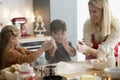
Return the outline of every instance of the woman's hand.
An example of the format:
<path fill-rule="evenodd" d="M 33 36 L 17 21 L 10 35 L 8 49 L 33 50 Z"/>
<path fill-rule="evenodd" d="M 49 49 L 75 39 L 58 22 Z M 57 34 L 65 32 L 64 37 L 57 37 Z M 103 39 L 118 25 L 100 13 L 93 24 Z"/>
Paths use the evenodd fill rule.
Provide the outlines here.
<path fill-rule="evenodd" d="M 84 43 L 79 41 L 79 43 L 77 45 L 77 50 L 82 53 L 86 55 L 88 55 L 88 52 L 87 54 L 89 47 L 84 44 Z"/>

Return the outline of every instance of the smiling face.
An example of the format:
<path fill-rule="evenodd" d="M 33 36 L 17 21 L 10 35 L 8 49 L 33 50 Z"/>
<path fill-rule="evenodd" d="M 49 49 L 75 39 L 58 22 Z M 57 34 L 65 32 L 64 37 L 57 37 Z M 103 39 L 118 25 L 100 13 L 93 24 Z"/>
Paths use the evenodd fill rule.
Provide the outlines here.
<path fill-rule="evenodd" d="M 59 30 L 58 32 L 54 32 L 54 30 L 51 34 L 51 35 L 58 43 L 62 43 L 63 39 L 67 38 L 66 37 L 66 31 Z"/>
<path fill-rule="evenodd" d="M 98 24 L 101 23 L 102 19 L 103 14 L 102 16 L 103 11 L 100 9 L 90 4 L 89 5 L 89 10 L 90 18 L 93 22 Z"/>

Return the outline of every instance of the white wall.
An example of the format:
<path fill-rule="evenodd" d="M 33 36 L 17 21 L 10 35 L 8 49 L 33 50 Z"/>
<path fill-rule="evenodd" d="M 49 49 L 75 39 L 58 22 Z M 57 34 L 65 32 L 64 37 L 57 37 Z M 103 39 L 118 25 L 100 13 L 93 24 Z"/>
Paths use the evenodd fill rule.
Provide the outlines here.
<path fill-rule="evenodd" d="M 77 0 L 77 24 L 78 30 L 77 28 L 78 32 L 77 30 L 78 34 L 77 32 L 78 36 L 77 37 L 79 41 L 82 41 L 83 35 L 83 27 L 84 23 L 89 16 L 88 15 L 88 5 L 87 7 L 88 0 Z M 82 53 L 78 52 L 78 57 L 77 55 L 78 59 L 77 57 L 78 61 L 83 60 L 85 60 L 85 57 Z"/>
<path fill-rule="evenodd" d="M 76 48 L 77 36 L 77 7 L 76 9 L 77 5 L 77 0 L 50 0 L 50 7 L 51 21 L 55 19 L 61 19 L 65 21 L 67 26 L 67 32 L 68 38 L 72 43 L 75 48 Z M 73 58 L 76 59 L 76 58 L 77 57 Z"/>
<path fill-rule="evenodd" d="M 116 0 L 112 1 L 114 0 L 109 0 L 112 11 L 114 16 L 117 17 L 120 21 L 120 0 Z"/>

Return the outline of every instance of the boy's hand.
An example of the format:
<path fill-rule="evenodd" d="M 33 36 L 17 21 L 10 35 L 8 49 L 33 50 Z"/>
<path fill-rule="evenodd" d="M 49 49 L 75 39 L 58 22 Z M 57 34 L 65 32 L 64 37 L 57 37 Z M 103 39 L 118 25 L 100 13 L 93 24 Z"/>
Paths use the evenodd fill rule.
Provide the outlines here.
<path fill-rule="evenodd" d="M 64 47 L 69 46 L 69 41 L 68 43 L 67 37 L 64 37 L 62 41 L 62 44 Z"/>

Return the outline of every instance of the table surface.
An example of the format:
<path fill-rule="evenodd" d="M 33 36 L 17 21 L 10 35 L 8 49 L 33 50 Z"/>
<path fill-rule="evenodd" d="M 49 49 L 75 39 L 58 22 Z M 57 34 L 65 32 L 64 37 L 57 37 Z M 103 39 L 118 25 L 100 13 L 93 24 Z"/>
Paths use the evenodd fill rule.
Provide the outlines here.
<path fill-rule="evenodd" d="M 75 66 L 75 71 L 72 72 L 68 74 L 59 74 L 62 76 L 69 78 L 69 77 L 73 77 L 80 76 L 82 74 L 86 74 L 90 75 L 88 74 L 98 76 L 102 78 L 108 80 L 106 79 L 110 77 L 110 75 L 106 73 L 102 70 L 98 70 L 94 69 L 90 62 L 91 61 L 82 61 L 78 62 L 74 61 L 76 62 L 72 61 L 74 62 L 68 62 L 71 64 Z M 109 80 L 110 80 L 110 79 L 109 78 Z"/>
<path fill-rule="evenodd" d="M 76 77 L 81 75 L 82 74 L 88 74 L 97 76 L 101 77 L 102 80 L 120 80 L 120 79 L 111 79 L 109 74 L 105 73 L 104 70 L 97 70 L 93 69 L 92 65 L 91 65 L 90 61 L 78 61 L 80 62 L 76 61 L 70 61 L 72 62 L 67 62 L 75 66 L 76 70 L 73 72 L 65 74 L 67 73 L 62 73 L 58 75 L 68 78 L 71 77 Z M 0 73 L 0 80 L 5 80 L 5 79 Z M 45 66 L 47 65 L 43 65 L 41 67 Z M 53 64 L 51 65 L 55 65 L 57 64 Z"/>

